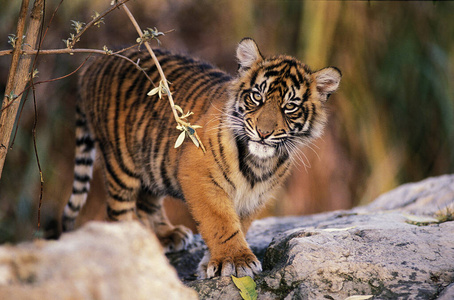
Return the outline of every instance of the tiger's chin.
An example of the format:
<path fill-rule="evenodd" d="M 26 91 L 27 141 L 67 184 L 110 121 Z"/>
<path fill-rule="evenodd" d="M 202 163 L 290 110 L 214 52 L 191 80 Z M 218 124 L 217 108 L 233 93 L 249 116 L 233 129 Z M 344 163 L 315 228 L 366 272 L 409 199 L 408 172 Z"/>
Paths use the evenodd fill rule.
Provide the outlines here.
<path fill-rule="evenodd" d="M 262 143 L 252 141 L 248 141 L 248 146 L 250 153 L 258 157 L 258 158 L 265 159 L 269 158 L 275 155 L 276 151 L 276 148 Z"/>

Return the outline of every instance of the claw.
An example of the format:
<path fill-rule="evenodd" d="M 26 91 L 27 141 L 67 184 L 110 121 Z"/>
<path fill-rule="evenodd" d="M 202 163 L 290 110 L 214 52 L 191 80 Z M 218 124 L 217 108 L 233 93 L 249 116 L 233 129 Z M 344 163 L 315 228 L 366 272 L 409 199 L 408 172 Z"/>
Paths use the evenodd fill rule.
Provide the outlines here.
<path fill-rule="evenodd" d="M 253 278 L 255 273 L 256 275 L 262 271 L 261 263 L 257 259 L 251 252 L 251 254 L 241 255 L 237 257 L 225 257 L 211 260 L 208 250 L 199 265 L 198 270 L 199 278 L 201 279 L 212 278 L 216 276 L 226 276 L 235 275 L 239 277 L 249 276 Z"/>
<path fill-rule="evenodd" d="M 237 277 L 240 277 L 249 276 L 253 278 L 254 276 L 253 270 L 247 267 L 242 266 L 238 268 L 237 269 Z"/>
<path fill-rule="evenodd" d="M 262 267 L 260 262 L 258 261 L 252 261 L 252 263 L 250 265 L 253 273 L 256 274 L 260 273 L 262 271 Z"/>
<path fill-rule="evenodd" d="M 234 274 L 235 274 L 235 265 L 230 261 L 226 262 L 223 262 L 222 270 L 221 272 L 221 276 L 230 276 Z"/>
<path fill-rule="evenodd" d="M 187 249 L 188 246 L 192 243 L 193 239 L 193 235 L 191 230 L 181 225 L 175 227 L 164 235 L 160 236 L 161 243 L 163 244 L 165 253 L 176 252 Z"/>
<path fill-rule="evenodd" d="M 215 277 L 218 270 L 218 266 L 213 264 L 212 264 L 208 266 L 207 270 L 206 274 L 207 272 L 207 278 L 211 278 Z"/>

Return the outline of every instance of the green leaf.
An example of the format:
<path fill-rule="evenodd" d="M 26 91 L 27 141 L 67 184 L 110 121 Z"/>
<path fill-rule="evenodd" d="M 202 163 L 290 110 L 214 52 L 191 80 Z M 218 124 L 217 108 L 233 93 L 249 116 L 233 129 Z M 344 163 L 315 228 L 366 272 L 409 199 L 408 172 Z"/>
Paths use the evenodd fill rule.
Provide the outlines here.
<path fill-rule="evenodd" d="M 437 223 L 439 223 L 439 220 L 435 218 L 427 216 L 421 216 L 404 213 L 402 215 L 407 219 L 406 222 L 410 224 L 421 226 Z"/>
<path fill-rule="evenodd" d="M 256 283 L 254 281 L 250 276 L 247 276 L 238 278 L 232 275 L 232 279 L 236 287 L 240 290 L 240 294 L 243 299 L 246 300 L 253 300 L 257 299 Z"/>
<path fill-rule="evenodd" d="M 17 98 L 19 97 L 15 94 L 14 95 L 14 91 L 12 91 L 11 90 L 10 95 L 5 94 L 5 98 L 6 97 L 11 101 L 16 99 Z"/>
<path fill-rule="evenodd" d="M 31 75 L 32 75 L 32 78 L 37 78 L 38 77 L 38 73 L 39 73 L 38 69 L 34 69 Z"/>
<path fill-rule="evenodd" d="M 15 43 L 17 39 L 16 35 L 14 34 L 9 34 L 8 37 L 8 43 L 12 45 L 13 47 L 14 49 L 15 47 Z"/>
<path fill-rule="evenodd" d="M 176 141 L 174 148 L 178 148 L 184 141 L 186 133 L 184 130 L 183 132 L 181 132 Z"/>
<path fill-rule="evenodd" d="M 194 144 L 198 147 L 199 147 L 199 143 L 196 137 L 192 134 L 189 135 L 189 136 Z"/>
<path fill-rule="evenodd" d="M 156 87 L 154 88 L 147 93 L 148 96 L 152 96 L 158 93 L 160 89 L 160 87 Z"/>
<path fill-rule="evenodd" d="M 181 113 L 182 114 L 184 114 L 183 110 L 180 106 L 176 105 L 174 105 L 175 109 Z"/>

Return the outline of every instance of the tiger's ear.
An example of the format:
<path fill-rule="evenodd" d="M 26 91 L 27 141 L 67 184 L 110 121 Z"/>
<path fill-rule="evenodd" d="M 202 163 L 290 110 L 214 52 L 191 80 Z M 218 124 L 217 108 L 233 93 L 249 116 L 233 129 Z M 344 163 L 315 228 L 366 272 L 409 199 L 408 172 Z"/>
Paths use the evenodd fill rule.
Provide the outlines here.
<path fill-rule="evenodd" d="M 317 89 L 321 96 L 320 101 L 326 101 L 333 92 L 336 91 L 339 86 L 340 81 L 342 76 L 340 70 L 334 67 L 328 67 L 318 71 L 314 73 L 315 80 L 317 85 Z"/>
<path fill-rule="evenodd" d="M 253 64 L 264 59 L 260 52 L 257 45 L 253 39 L 249 38 L 245 38 L 241 40 L 238 46 L 236 53 L 239 65 L 239 73 L 243 72 L 250 68 Z"/>

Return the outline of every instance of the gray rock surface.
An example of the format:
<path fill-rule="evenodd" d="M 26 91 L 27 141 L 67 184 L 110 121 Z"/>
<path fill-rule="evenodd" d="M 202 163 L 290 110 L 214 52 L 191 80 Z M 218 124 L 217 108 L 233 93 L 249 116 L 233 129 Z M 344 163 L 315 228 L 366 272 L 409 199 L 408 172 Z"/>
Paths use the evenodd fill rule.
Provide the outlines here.
<path fill-rule="evenodd" d="M 433 216 L 438 213 L 454 212 L 454 175 L 428 179 L 418 183 L 404 185 L 380 197 L 370 205 L 347 211 L 340 211 L 300 217 L 271 218 L 255 221 L 248 235 L 248 240 L 253 250 L 263 263 L 264 272 L 255 278 L 257 285 L 258 299 L 343 299 L 355 295 L 374 295 L 373 299 L 454 299 L 454 222 L 432 223 L 416 222 L 414 216 Z M 196 263 L 184 265 L 175 264 L 181 278 L 191 287 L 197 290 L 201 299 L 241 299 L 237 289 L 228 277 L 209 280 L 194 280 L 191 276 L 196 267 Z M 204 247 L 202 243 L 198 243 L 190 251 L 190 257 L 201 257 Z M 183 262 L 185 255 L 177 254 L 179 260 Z M 171 262 L 175 258 L 169 255 Z"/>
<path fill-rule="evenodd" d="M 405 184 L 389 192 L 382 195 L 368 205 L 353 209 L 357 212 L 364 212 L 385 211 L 393 210 L 420 215 L 427 215 L 432 216 L 438 213 L 444 213 L 448 210 L 454 214 L 454 175 L 446 175 L 442 176 L 429 178 L 420 182 Z"/>
<path fill-rule="evenodd" d="M 372 295 L 374 299 L 432 299 L 447 300 L 454 299 L 454 222 L 451 217 L 454 210 L 454 175 L 428 179 L 421 182 L 402 186 L 380 197 L 369 205 L 346 211 L 339 211 L 300 217 L 268 218 L 254 222 L 247 237 L 252 249 L 263 263 L 264 271 L 255 278 L 259 299 L 342 299 L 356 295 Z M 101 223 L 93 222 L 72 233 L 63 235 L 59 241 L 37 241 L 18 245 L 0 247 L 0 299 L 196 299 L 197 295 L 202 299 L 241 299 L 239 292 L 229 277 L 201 280 L 195 278 L 196 269 L 206 247 L 198 235 L 189 250 L 167 256 L 188 288 L 180 282 L 163 255 L 155 237 L 136 223 Z M 440 223 L 433 218 L 436 214 L 443 216 Z"/>
<path fill-rule="evenodd" d="M 197 299 L 197 294 L 192 290 L 184 286 L 178 279 L 176 272 L 168 263 L 162 254 L 162 250 L 155 236 L 150 233 L 137 223 L 125 223 L 119 224 L 92 222 L 75 232 L 63 235 L 59 241 L 39 241 L 21 244 L 17 246 L 0 246 L 0 299 L 136 299 Z"/>

